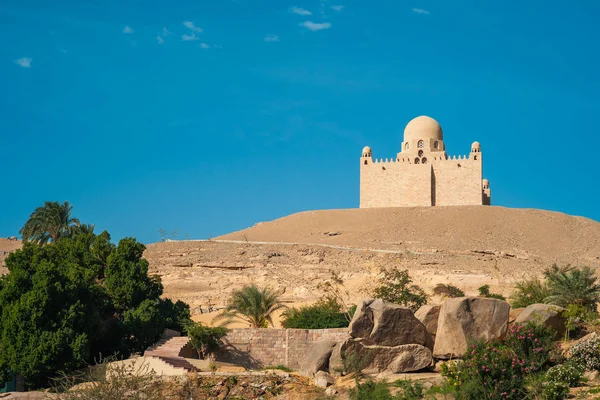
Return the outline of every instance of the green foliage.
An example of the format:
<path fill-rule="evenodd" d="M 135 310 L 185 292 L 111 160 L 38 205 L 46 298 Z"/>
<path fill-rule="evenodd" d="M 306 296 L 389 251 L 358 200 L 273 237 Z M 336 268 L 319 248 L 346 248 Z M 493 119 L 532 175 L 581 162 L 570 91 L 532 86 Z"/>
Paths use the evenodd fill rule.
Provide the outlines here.
<path fill-rule="evenodd" d="M 396 398 L 403 400 L 418 400 L 423 398 L 424 394 L 424 388 L 422 383 L 418 382 L 414 382 L 410 380 L 397 380 L 394 384 L 394 386 L 401 388 L 401 392 L 396 395 Z"/>
<path fill-rule="evenodd" d="M 24 376 L 27 386 L 32 387 L 47 385 L 48 379 L 59 371 L 69 371 L 90 363 L 101 354 L 125 357 L 144 350 L 158 340 L 169 318 L 173 318 L 168 302 L 159 298 L 162 288 L 160 281 L 147 277 L 147 262 L 141 258 L 144 246 L 133 239 L 124 239 L 116 246 L 112 245 L 107 232 L 97 236 L 92 233 L 83 233 L 73 238 L 66 237 L 46 246 L 39 246 L 29 242 L 6 258 L 6 265 L 10 273 L 0 278 L 0 371 L 10 371 Z M 181 304 L 178 309 L 186 309 Z"/>
<path fill-rule="evenodd" d="M 579 268 L 568 266 L 560 268 L 555 264 L 551 268 L 547 269 L 544 273 L 550 289 L 550 294 L 544 301 L 545 303 L 554 304 L 565 308 L 568 304 L 580 305 L 595 311 L 600 300 L 600 284 L 597 283 L 597 278 L 591 268 L 586 266 Z"/>
<path fill-rule="evenodd" d="M 480 342 L 472 345 L 469 352 L 465 355 L 463 364 L 442 365 L 442 374 L 447 378 L 450 385 L 456 387 L 456 398 L 461 399 L 525 399 L 527 392 L 526 385 L 528 377 L 544 369 L 554 361 L 553 357 L 557 350 L 552 339 L 553 332 L 544 326 L 535 324 L 512 326 L 504 343 L 492 343 Z"/>
<path fill-rule="evenodd" d="M 543 387 L 542 396 L 542 400 L 562 400 L 567 398 L 569 393 L 569 387 L 566 383 L 562 382 L 552 381 L 548 381 Z"/>
<path fill-rule="evenodd" d="M 534 279 L 526 280 L 515 283 L 515 290 L 512 295 L 511 304 L 512 308 L 523 308 L 533 304 L 545 303 L 544 301 L 550 294 L 550 289 L 546 282 L 536 278 Z"/>
<path fill-rule="evenodd" d="M 350 400 L 393 400 L 396 398 L 391 395 L 388 385 L 384 382 L 376 382 L 372 380 L 367 380 L 365 383 L 356 382 L 356 387 L 349 391 L 349 396 Z"/>
<path fill-rule="evenodd" d="M 259 288 L 253 284 L 242 288 L 233 292 L 227 306 L 220 314 L 215 317 L 215 321 L 224 320 L 224 326 L 236 320 L 244 321 L 252 328 L 266 328 L 269 324 L 273 327 L 272 317 L 275 312 L 286 307 L 281 302 L 277 294 L 271 288 Z"/>
<path fill-rule="evenodd" d="M 58 202 L 47 202 L 34 210 L 27 221 L 21 229 L 20 233 L 24 241 L 30 241 L 39 244 L 45 244 L 50 241 L 55 242 L 60 238 L 69 236 L 80 223 L 78 219 L 71 217 L 72 206 L 67 201 L 62 204 Z"/>
<path fill-rule="evenodd" d="M 201 359 L 205 359 L 220 348 L 222 343 L 221 340 L 227 334 L 228 329 L 224 327 L 212 327 L 206 326 L 199 322 L 195 323 L 190 323 L 185 327 L 186 333 L 190 338 L 190 342 L 192 346 L 198 353 Z"/>
<path fill-rule="evenodd" d="M 169 299 L 166 299 L 160 303 L 162 308 L 161 313 L 165 318 L 165 324 L 166 328 L 182 332 L 188 324 L 192 322 L 191 319 L 190 309 L 189 305 L 179 300 L 174 303 Z"/>
<path fill-rule="evenodd" d="M 320 301 L 310 306 L 306 306 L 298 308 L 288 308 L 282 313 L 283 319 L 282 324 L 284 328 L 307 329 L 317 329 L 340 328 L 349 326 L 349 322 L 343 310 L 343 306 L 334 298 L 328 298 Z"/>
<path fill-rule="evenodd" d="M 576 344 L 570 349 L 570 360 L 588 370 L 600 370 L 600 336 L 596 335 L 592 335 L 591 337 Z"/>
<path fill-rule="evenodd" d="M 452 298 L 464 297 L 465 293 L 457 287 L 449 284 L 442 284 L 440 283 L 435 286 L 433 290 L 433 294 L 445 297 Z"/>
<path fill-rule="evenodd" d="M 568 385 L 568 387 L 575 387 L 579 385 L 581 381 L 583 376 L 584 368 L 580 365 L 574 362 L 566 362 L 563 364 L 556 365 L 550 368 L 546 373 L 546 380 L 549 381 L 564 383 Z"/>
<path fill-rule="evenodd" d="M 502 300 L 506 300 L 504 299 L 506 298 L 499 294 L 493 293 L 490 292 L 490 286 L 486 284 L 478 288 L 479 295 L 480 297 L 491 298 Z"/>
<path fill-rule="evenodd" d="M 427 303 L 428 298 L 425 292 L 418 286 L 412 284 L 412 280 L 409 275 L 407 270 L 392 269 L 390 270 L 382 270 L 383 276 L 380 280 L 380 285 L 374 290 L 373 297 L 380 298 L 388 302 L 405 306 L 411 308 L 414 312 Z"/>
<path fill-rule="evenodd" d="M 586 330 L 597 323 L 597 313 L 582 305 L 568 304 L 562 316 L 566 319 L 566 324 L 565 339 L 568 339 L 570 335 L 574 333 L 576 334 Z"/>
<path fill-rule="evenodd" d="M 292 372 L 294 371 L 290 368 L 286 366 L 282 365 L 276 365 L 274 366 L 266 366 L 262 369 L 267 370 L 280 370 L 286 372 Z"/>

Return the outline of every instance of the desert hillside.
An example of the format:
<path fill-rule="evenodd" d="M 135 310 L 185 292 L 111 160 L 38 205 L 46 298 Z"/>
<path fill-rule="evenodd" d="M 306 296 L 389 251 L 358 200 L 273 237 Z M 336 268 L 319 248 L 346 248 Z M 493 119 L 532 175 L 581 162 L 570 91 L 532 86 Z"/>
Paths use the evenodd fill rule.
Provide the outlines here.
<path fill-rule="evenodd" d="M 509 295 L 514 281 L 538 274 L 553 263 L 587 265 L 600 268 L 600 223 L 585 218 L 539 210 L 496 207 L 469 206 L 465 207 L 393 208 L 307 211 L 295 214 L 206 241 L 178 241 L 150 244 L 144 255 L 149 260 L 151 273 L 161 274 L 167 296 L 188 302 L 197 318 L 209 320 L 214 313 L 205 314 L 209 308 L 217 309 L 224 306 L 231 292 L 251 282 L 276 288 L 287 303 L 294 304 L 316 301 L 322 294 L 319 284 L 330 278 L 332 269 L 344 279 L 350 301 L 356 301 L 368 294 L 375 284 L 381 268 L 394 266 L 409 269 L 416 282 L 428 290 L 438 283 L 451 283 L 472 294 L 483 284 L 490 284 L 493 290 Z M 20 242 L 0 239 L 0 265 L 7 254 L 20 246 Z"/>
<path fill-rule="evenodd" d="M 584 218 L 540 210 L 474 206 L 470 207 L 396 208 L 332 210 L 302 212 L 219 237 L 209 241 L 169 242 L 149 245 L 145 254 L 153 271 L 162 275 L 167 295 L 187 301 L 196 315 L 210 305 L 217 308 L 224 305 L 230 292 L 250 282 L 274 287 L 280 291 L 284 299 L 291 303 L 312 302 L 322 295 L 317 285 L 330 277 L 330 270 L 336 271 L 345 280 L 351 302 L 364 297 L 375 284 L 381 267 L 397 266 L 409 269 L 416 282 L 429 289 L 438 283 L 451 283 L 470 293 L 476 293 L 477 287 L 487 283 L 495 290 L 508 295 L 515 280 L 538 274 L 553 263 L 568 263 L 600 267 L 600 223 Z"/>

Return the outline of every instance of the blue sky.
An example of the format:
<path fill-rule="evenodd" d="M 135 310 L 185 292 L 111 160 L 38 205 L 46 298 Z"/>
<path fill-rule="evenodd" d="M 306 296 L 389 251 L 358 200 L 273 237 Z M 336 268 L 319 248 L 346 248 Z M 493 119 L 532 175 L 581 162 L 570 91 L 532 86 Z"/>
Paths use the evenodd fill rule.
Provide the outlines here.
<path fill-rule="evenodd" d="M 517 1 L 379 1 L 307 0 L 303 1 L 79 0 L 64 1 L 0 0 L 0 145 L 3 169 L 0 202 L 0 237 L 15 235 L 32 210 L 47 200 L 70 201 L 78 218 L 112 233 L 114 239 L 132 235 L 147 243 L 159 240 L 158 229 L 178 230 L 192 238 L 208 238 L 302 210 L 358 207 L 359 159 L 362 147 L 370 144 L 375 157 L 392 157 L 398 152 L 405 123 L 421 114 L 432 116 L 442 124 L 449 155 L 467 154 L 474 140 L 482 143 L 485 177 L 490 179 L 494 205 L 548 209 L 600 220 L 597 147 L 600 104 L 599 2 Z"/>

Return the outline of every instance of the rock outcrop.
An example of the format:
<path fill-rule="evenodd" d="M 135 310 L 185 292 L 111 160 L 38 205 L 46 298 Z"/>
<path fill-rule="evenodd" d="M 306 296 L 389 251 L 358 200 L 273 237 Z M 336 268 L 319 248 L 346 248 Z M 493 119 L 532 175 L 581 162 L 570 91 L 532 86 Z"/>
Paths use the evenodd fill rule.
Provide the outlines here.
<path fill-rule="evenodd" d="M 488 298 L 470 297 L 463 297 L 446 300 L 441 307 L 433 354 L 434 358 L 445 359 L 462 357 L 467 350 L 469 342 L 473 340 L 498 340 L 503 339 L 507 332 L 510 307 L 508 303 L 502 300 Z"/>
<path fill-rule="evenodd" d="M 565 309 L 558 306 L 546 304 L 533 304 L 522 310 L 522 311 L 515 320 L 514 324 L 525 324 L 529 322 L 537 322 L 551 328 L 556 332 L 558 337 L 560 337 L 564 334 L 566 327 L 566 319 L 564 316 Z"/>
<path fill-rule="evenodd" d="M 438 323 L 441 306 L 439 305 L 424 305 L 415 312 L 415 316 L 425 327 L 427 331 L 428 335 L 425 346 L 433 351 L 435 341 L 435 337 L 437 332 Z"/>
<path fill-rule="evenodd" d="M 370 374 L 387 373 L 391 374 L 402 373 L 420 370 L 431 366 L 433 361 L 431 352 L 427 347 L 417 344 L 407 344 L 395 346 L 370 345 L 365 343 L 363 339 L 350 339 L 346 344 L 346 356 L 352 355 L 362 372 Z"/>
<path fill-rule="evenodd" d="M 300 366 L 302 373 L 308 376 L 313 376 L 319 371 L 327 371 L 329 368 L 329 360 L 336 342 L 331 340 L 323 340 L 313 344 L 309 349 Z"/>
<path fill-rule="evenodd" d="M 385 302 L 380 299 L 367 299 L 362 301 L 358 307 L 350 324 L 349 330 L 352 337 L 363 339 L 366 344 L 370 344 L 382 346 L 395 346 L 407 344 L 416 344 L 425 345 L 427 337 L 427 331 L 424 325 L 415 316 L 413 312 L 409 308 L 394 304 Z"/>

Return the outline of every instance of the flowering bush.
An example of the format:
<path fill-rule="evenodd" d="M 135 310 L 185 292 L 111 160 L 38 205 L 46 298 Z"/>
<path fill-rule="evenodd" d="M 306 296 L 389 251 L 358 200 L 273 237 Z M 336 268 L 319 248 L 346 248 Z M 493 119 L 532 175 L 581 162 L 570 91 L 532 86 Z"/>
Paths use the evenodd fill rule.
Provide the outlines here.
<path fill-rule="evenodd" d="M 465 356 L 463 363 L 451 365 L 442 365 L 442 374 L 448 379 L 449 383 L 457 388 L 458 398 L 471 399 L 522 399 L 526 397 L 525 381 L 528 376 L 545 368 L 554 361 L 553 355 L 557 349 L 552 339 L 553 332 L 544 326 L 532 324 L 511 327 L 506 339 L 503 343 L 494 343 L 482 342 L 472 345 L 470 349 Z"/>
<path fill-rule="evenodd" d="M 544 385 L 542 393 L 542 400 L 562 400 L 567 398 L 569 391 L 569 386 L 563 382 L 549 381 Z"/>
<path fill-rule="evenodd" d="M 583 368 L 579 365 L 572 362 L 568 362 L 566 363 L 557 365 L 550 368 L 546 373 L 546 380 L 549 382 L 558 382 L 567 384 L 570 387 L 574 387 L 579 384 L 583 374 Z"/>
<path fill-rule="evenodd" d="M 600 335 L 593 335 L 588 339 L 578 343 L 570 349 L 571 360 L 576 363 L 584 367 L 588 370 L 600 370 Z"/>

